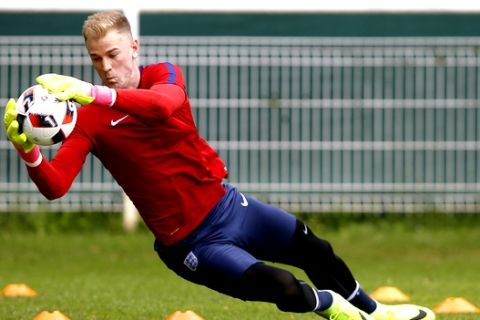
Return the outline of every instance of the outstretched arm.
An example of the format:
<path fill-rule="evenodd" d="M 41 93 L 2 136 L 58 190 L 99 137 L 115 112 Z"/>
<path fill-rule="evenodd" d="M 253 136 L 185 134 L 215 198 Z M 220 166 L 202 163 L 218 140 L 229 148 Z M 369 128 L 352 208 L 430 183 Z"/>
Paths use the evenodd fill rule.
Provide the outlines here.
<path fill-rule="evenodd" d="M 157 84 L 148 89 L 117 89 L 117 98 L 112 108 L 116 109 L 125 113 L 129 114 L 138 119 L 149 122 L 159 121 L 163 121 L 181 107 L 182 107 L 186 99 L 186 94 L 183 88 L 175 84 Z"/>
<path fill-rule="evenodd" d="M 51 162 L 44 158 L 38 146 L 27 140 L 25 134 L 18 131 L 19 125 L 17 119 L 17 106 L 15 100 L 10 99 L 5 108 L 4 121 L 4 125 L 8 138 L 12 143 L 25 163 L 27 167 L 29 175 L 40 191 L 47 199 L 55 199 L 61 197 L 67 192 L 81 168 L 85 159 L 91 148 L 91 142 L 80 134 L 73 133 L 62 145 Z"/>
<path fill-rule="evenodd" d="M 43 158 L 37 167 L 27 167 L 29 175 L 32 180 L 36 185 L 38 189 L 47 199 L 51 200 L 59 198 L 66 194 L 70 188 L 75 178 L 78 174 L 82 167 L 84 162 L 92 147 L 91 141 L 74 131 L 62 144 L 51 161 Z"/>
<path fill-rule="evenodd" d="M 38 77 L 36 81 L 60 100 L 74 99 L 79 103 L 83 105 L 92 103 L 104 106 L 113 107 L 134 117 L 147 121 L 161 121 L 167 118 L 174 112 L 184 104 L 186 97 L 186 91 L 180 86 L 173 83 L 161 83 L 155 84 L 148 89 L 114 89 L 98 85 L 93 85 L 87 82 L 71 77 L 55 74 L 45 74 Z"/>

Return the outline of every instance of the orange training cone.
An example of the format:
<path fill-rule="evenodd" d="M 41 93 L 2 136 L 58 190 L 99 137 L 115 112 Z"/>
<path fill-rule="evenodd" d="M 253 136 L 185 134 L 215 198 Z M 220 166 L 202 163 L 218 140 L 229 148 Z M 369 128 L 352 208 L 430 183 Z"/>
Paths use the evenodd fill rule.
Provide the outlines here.
<path fill-rule="evenodd" d="M 33 297 L 38 295 L 38 293 L 34 290 L 25 284 L 9 284 L 1 290 L 0 295 L 2 295 L 8 297 Z"/>
<path fill-rule="evenodd" d="M 477 313 L 480 313 L 480 309 L 462 297 L 449 297 L 433 308 L 434 313 L 453 314 Z"/>
<path fill-rule="evenodd" d="M 166 320 L 204 320 L 203 318 L 198 315 L 195 312 L 188 310 L 185 312 L 177 311 L 172 314 L 165 319 Z"/>
<path fill-rule="evenodd" d="M 370 294 L 372 298 L 381 302 L 405 302 L 410 301 L 410 297 L 397 288 L 396 287 L 388 286 L 383 286 L 378 288 Z"/>
<path fill-rule="evenodd" d="M 70 319 L 59 311 L 56 310 L 52 312 L 44 311 L 43 311 L 33 318 L 33 320 L 70 320 Z"/>

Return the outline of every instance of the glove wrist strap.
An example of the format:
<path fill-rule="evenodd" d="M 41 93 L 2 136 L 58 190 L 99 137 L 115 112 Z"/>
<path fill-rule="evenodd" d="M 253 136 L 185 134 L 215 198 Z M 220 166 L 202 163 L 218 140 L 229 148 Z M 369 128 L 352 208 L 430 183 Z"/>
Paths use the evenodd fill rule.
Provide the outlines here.
<path fill-rule="evenodd" d="M 92 96 L 95 98 L 94 103 L 99 105 L 111 107 L 114 103 L 116 99 L 116 92 L 115 90 L 105 86 L 95 85 L 92 88 Z"/>
<path fill-rule="evenodd" d="M 14 145 L 17 150 L 20 156 L 28 167 L 37 167 L 42 161 L 43 157 L 40 151 L 40 149 L 38 145 L 37 145 L 29 152 L 28 153 L 24 151 L 21 147 Z"/>

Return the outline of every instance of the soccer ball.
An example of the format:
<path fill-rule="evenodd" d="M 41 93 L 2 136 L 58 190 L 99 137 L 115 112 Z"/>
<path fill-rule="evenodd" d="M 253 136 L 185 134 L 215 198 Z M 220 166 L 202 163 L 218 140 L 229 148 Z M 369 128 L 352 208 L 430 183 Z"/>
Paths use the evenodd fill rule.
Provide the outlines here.
<path fill-rule="evenodd" d="M 73 130 L 77 119 L 77 108 L 74 102 L 69 100 L 65 101 L 60 101 L 39 85 L 34 85 L 23 92 L 17 101 L 17 108 L 18 114 L 17 119 L 19 123 L 19 132 L 26 134 L 28 140 L 36 144 L 44 146 L 48 146 L 59 143 L 68 137 Z"/>

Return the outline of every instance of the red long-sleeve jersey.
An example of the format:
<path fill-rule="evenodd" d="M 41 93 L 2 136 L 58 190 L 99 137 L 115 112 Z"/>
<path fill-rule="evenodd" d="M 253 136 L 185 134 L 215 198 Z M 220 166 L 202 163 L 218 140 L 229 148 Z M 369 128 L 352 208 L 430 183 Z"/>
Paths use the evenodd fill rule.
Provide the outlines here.
<path fill-rule="evenodd" d="M 133 202 L 147 225 L 160 243 L 167 245 L 173 244 L 193 231 L 225 193 L 221 181 L 227 174 L 224 162 L 199 134 L 195 125 L 181 70 L 178 66 L 168 63 L 161 63 L 142 67 L 140 83 L 138 89 L 117 89 L 117 97 L 114 105 L 110 108 L 93 104 L 79 109 L 77 123 L 73 132 L 63 143 L 51 161 L 43 159 L 39 166 L 28 169 L 30 176 L 42 194 L 49 199 L 59 198 L 67 192 L 81 168 L 88 154 L 93 153 L 109 171 Z"/>

